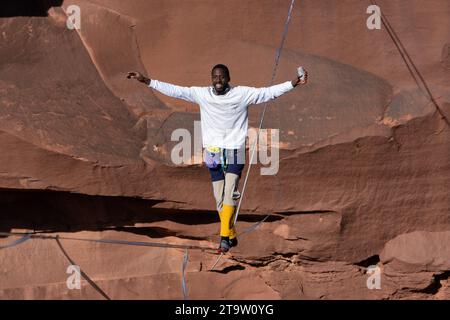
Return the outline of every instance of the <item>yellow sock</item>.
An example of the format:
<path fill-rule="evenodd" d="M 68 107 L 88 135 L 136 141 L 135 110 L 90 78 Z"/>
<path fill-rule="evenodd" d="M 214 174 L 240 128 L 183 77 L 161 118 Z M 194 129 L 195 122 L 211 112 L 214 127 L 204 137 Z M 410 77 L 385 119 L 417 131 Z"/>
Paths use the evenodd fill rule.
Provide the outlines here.
<path fill-rule="evenodd" d="M 219 214 L 221 222 L 221 228 L 220 235 L 223 237 L 228 237 L 232 238 L 236 237 L 235 233 L 234 226 L 230 229 L 230 227 L 233 223 L 232 218 L 234 214 L 235 210 L 235 207 L 233 206 L 228 205 L 224 204 L 221 213 Z"/>
<path fill-rule="evenodd" d="M 236 207 L 233 207 L 233 212 L 232 216 L 230 220 L 230 226 L 233 226 L 230 228 L 229 237 L 230 240 L 236 238 L 236 228 L 234 224 L 234 222 L 236 211 Z"/>
<path fill-rule="evenodd" d="M 231 230 L 230 229 L 229 238 L 230 240 L 236 238 L 236 228 L 233 226 Z"/>

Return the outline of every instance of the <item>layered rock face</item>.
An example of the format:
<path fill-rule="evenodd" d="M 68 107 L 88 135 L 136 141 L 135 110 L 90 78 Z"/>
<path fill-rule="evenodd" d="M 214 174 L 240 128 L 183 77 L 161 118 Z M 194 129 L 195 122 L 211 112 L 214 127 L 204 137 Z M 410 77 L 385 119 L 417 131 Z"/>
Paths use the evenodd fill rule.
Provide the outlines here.
<path fill-rule="evenodd" d="M 292 79 L 299 64 L 309 70 L 309 82 L 268 104 L 263 127 L 279 131 L 279 161 L 276 175 L 261 175 L 261 160 L 252 166 L 238 219 L 239 245 L 223 258 L 212 273 L 209 269 L 217 257 L 212 250 L 217 246 L 219 226 L 208 170 L 197 161 L 176 165 L 170 158 L 177 143 L 170 138 L 176 129 L 185 129 L 194 136 L 194 123 L 200 119 L 197 106 L 161 95 L 124 75 L 136 69 L 155 79 L 186 86 L 209 86 L 211 67 L 219 62 L 230 66 L 232 85 L 269 86 L 290 2 L 285 0 L 216 1 L 136 0 L 69 0 L 61 1 L 38 1 L 31 7 L 24 1 L 6 1 L 0 21 L 0 247 L 19 239 L 7 233 L 33 231 L 39 236 L 13 246 L 0 249 L 0 299 L 182 299 L 186 293 L 190 299 L 450 299 L 450 8 L 447 0 L 431 0 L 426 7 L 420 0 L 376 1 L 385 19 L 378 30 L 367 27 L 369 1 L 300 1 L 295 5 L 274 83 Z M 74 263 L 82 269 L 81 289 L 69 289 L 67 267 Z M 80 7 L 80 30 L 66 27 L 71 4 Z M 250 106 L 250 127 L 258 127 L 263 106 Z M 82 241 L 73 239 L 137 241 L 140 245 Z M 185 277 L 188 292 L 182 292 L 182 263 L 189 256 Z"/>

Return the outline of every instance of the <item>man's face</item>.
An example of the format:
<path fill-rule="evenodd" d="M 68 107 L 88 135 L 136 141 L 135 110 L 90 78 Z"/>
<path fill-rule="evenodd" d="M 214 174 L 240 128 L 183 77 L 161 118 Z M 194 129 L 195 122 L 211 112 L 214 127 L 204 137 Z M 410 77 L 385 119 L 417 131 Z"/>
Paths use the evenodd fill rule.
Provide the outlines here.
<path fill-rule="evenodd" d="M 225 91 L 228 86 L 228 84 L 230 80 L 225 71 L 219 68 L 217 68 L 212 71 L 212 84 L 216 91 L 219 94 Z"/>

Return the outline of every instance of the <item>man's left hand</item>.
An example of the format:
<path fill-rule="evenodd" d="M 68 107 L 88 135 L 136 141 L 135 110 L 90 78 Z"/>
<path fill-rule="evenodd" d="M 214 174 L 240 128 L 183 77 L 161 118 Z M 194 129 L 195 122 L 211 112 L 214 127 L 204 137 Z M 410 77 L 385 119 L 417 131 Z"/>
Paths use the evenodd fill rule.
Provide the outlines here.
<path fill-rule="evenodd" d="M 294 87 L 295 87 L 300 84 L 303 85 L 307 83 L 308 73 L 306 69 L 305 71 L 305 75 L 302 77 L 298 77 L 298 76 L 293 80 L 291 82 L 293 86 Z"/>

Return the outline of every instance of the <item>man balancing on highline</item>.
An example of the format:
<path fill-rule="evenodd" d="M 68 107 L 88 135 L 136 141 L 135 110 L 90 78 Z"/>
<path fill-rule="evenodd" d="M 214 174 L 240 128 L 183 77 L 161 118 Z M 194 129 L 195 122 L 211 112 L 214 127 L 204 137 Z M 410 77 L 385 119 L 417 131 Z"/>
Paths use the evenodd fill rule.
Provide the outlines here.
<path fill-rule="evenodd" d="M 205 148 L 204 161 L 210 172 L 213 187 L 213 191 L 221 223 L 220 234 L 221 238 L 219 252 L 225 253 L 232 247 L 237 246 L 236 230 L 234 223 L 237 196 L 235 192 L 245 163 L 245 144 L 248 126 L 248 106 L 254 104 L 260 104 L 276 98 L 289 91 L 300 84 L 307 84 L 307 72 L 302 68 L 298 69 L 298 75 L 291 81 L 287 81 L 281 84 L 262 88 L 256 88 L 244 86 L 231 86 L 229 69 L 225 65 L 219 64 L 212 68 L 211 74 L 212 86 L 206 87 L 183 87 L 148 78 L 137 72 L 128 72 L 127 79 L 133 78 L 160 92 L 165 95 L 198 104 L 200 108 L 201 123 L 203 146 Z"/>

